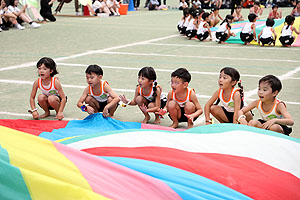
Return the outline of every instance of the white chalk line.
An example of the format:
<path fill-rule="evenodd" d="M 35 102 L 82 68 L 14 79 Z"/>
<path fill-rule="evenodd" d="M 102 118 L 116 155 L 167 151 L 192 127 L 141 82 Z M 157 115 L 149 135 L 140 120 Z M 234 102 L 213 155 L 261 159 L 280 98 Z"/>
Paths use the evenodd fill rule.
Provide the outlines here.
<path fill-rule="evenodd" d="M 55 63 L 56 62 L 79 57 L 86 56 L 94 54 L 102 53 L 107 51 L 119 49 L 133 46 L 142 44 L 146 44 L 151 42 L 155 42 L 158 41 L 175 37 L 178 37 L 178 35 L 171 35 L 167 36 L 154 39 L 152 39 L 144 41 L 131 43 L 123 45 L 116 46 L 98 50 L 93 50 L 68 56 L 56 58 L 54 58 Z M 29 67 L 37 65 L 36 64 L 36 62 L 28 62 L 30 63 L 26 63 L 18 65 L 1 68 L 0 71 L 4 71 L 16 69 Z"/>
<path fill-rule="evenodd" d="M 19 113 L 7 112 L 0 111 L 0 115 L 8 115 L 15 116 L 28 117 L 32 117 L 32 115 L 30 114 Z M 68 120 L 66 121 L 73 120 L 79 120 L 79 118 L 63 118 L 63 120 Z"/>

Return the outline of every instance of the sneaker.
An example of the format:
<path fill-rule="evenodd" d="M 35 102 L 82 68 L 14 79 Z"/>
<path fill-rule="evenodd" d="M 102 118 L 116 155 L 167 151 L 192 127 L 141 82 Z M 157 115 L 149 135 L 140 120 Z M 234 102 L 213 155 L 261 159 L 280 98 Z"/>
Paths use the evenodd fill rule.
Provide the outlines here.
<path fill-rule="evenodd" d="M 21 24 L 17 24 L 15 25 L 17 29 L 22 30 L 24 30 L 26 28 L 20 25 Z"/>
<path fill-rule="evenodd" d="M 39 28 L 40 26 L 40 25 L 34 22 L 33 22 L 30 24 L 31 28 Z"/>

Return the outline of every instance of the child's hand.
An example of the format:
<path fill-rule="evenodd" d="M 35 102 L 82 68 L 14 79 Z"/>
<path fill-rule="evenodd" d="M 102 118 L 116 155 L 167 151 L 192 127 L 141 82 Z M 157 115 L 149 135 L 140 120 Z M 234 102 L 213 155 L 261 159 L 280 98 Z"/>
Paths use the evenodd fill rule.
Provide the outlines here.
<path fill-rule="evenodd" d="M 232 32 L 231 35 L 235 37 L 236 35 L 236 34 Z"/>
<path fill-rule="evenodd" d="M 139 106 L 141 110 L 145 113 L 149 112 L 146 110 L 148 109 L 147 106 L 146 107 L 143 103 L 141 106 Z"/>
<path fill-rule="evenodd" d="M 28 7 L 27 3 L 24 7 L 26 9 Z"/>
<path fill-rule="evenodd" d="M 156 111 L 155 114 L 157 114 L 161 116 L 161 117 L 167 113 L 167 110 L 163 109 L 159 109 L 157 113 Z"/>
<path fill-rule="evenodd" d="M 247 120 L 245 118 L 241 118 L 240 120 L 240 124 L 244 125 L 248 125 Z"/>
<path fill-rule="evenodd" d="M 93 107 L 89 106 L 87 106 L 87 113 L 90 114 L 94 114 L 94 110 Z"/>
<path fill-rule="evenodd" d="M 193 122 L 194 122 L 194 115 L 193 114 L 187 115 L 189 114 L 184 114 L 187 118 Z"/>
<path fill-rule="evenodd" d="M 276 123 L 276 119 L 272 119 L 267 121 L 262 125 L 263 130 L 264 129 L 269 130 L 271 126 L 275 124 Z"/>
<path fill-rule="evenodd" d="M 61 120 L 65 117 L 64 116 L 62 112 L 58 112 L 55 118 L 56 119 Z"/>
<path fill-rule="evenodd" d="M 39 115 L 37 111 L 33 111 L 35 112 L 32 112 L 32 115 L 34 119 L 39 119 Z"/>
<path fill-rule="evenodd" d="M 121 101 L 125 104 L 126 104 L 130 103 L 128 99 L 126 98 L 124 94 L 122 95 L 119 96 L 119 97 Z"/>
<path fill-rule="evenodd" d="M 103 117 L 106 117 L 104 118 L 109 117 L 109 113 L 107 107 L 105 106 L 102 113 Z"/>

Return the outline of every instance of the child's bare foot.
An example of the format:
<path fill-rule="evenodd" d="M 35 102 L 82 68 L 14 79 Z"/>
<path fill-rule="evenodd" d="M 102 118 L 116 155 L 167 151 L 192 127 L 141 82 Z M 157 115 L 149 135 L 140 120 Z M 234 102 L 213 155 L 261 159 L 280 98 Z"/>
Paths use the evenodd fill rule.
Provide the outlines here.
<path fill-rule="evenodd" d="M 160 124 L 161 122 L 160 118 L 158 117 L 157 116 L 154 122 L 154 124 Z"/>
<path fill-rule="evenodd" d="M 169 127 L 173 128 L 177 128 L 178 126 L 178 122 L 173 122 L 173 124 Z"/>
<path fill-rule="evenodd" d="M 40 115 L 40 119 L 46 118 L 46 117 L 50 116 L 50 112 L 45 112 L 44 114 Z"/>
<path fill-rule="evenodd" d="M 188 124 L 188 129 L 193 128 L 193 124 Z"/>
<path fill-rule="evenodd" d="M 150 116 L 148 115 L 147 114 L 142 122 L 143 123 L 148 123 L 150 119 Z"/>

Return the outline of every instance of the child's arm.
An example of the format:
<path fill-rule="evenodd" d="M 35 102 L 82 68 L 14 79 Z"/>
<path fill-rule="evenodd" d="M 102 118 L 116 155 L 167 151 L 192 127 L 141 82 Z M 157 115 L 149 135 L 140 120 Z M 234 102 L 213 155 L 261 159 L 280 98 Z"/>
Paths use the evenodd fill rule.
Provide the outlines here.
<path fill-rule="evenodd" d="M 32 113 L 31 113 L 34 119 L 38 119 L 39 118 L 39 114 L 38 114 L 35 104 L 35 97 L 37 92 L 38 86 L 38 80 L 36 80 L 33 85 L 30 97 L 30 105 Z"/>
<path fill-rule="evenodd" d="M 258 102 L 258 100 L 254 100 L 256 101 L 251 102 L 248 106 L 244 107 L 240 110 L 237 113 L 237 122 L 241 124 L 248 125 L 248 122 L 247 124 L 245 113 L 249 112 L 249 111 L 254 109 L 256 106 Z"/>
<path fill-rule="evenodd" d="M 84 90 L 82 95 L 78 101 L 77 106 L 79 108 L 83 111 L 85 111 L 89 113 L 87 114 L 92 114 L 94 113 L 94 109 L 91 106 L 87 105 L 85 107 L 87 109 L 84 109 L 84 101 L 85 101 L 89 93 L 89 87 L 86 87 L 85 90 Z"/>
<path fill-rule="evenodd" d="M 228 35 L 231 36 L 235 36 L 237 35 L 233 32 L 231 32 L 231 30 L 227 25 Z"/>
<path fill-rule="evenodd" d="M 224 20 L 219 13 L 218 16 L 220 19 L 221 20 L 223 21 Z"/>
<path fill-rule="evenodd" d="M 240 16 L 239 21 L 244 21 L 243 15 L 241 13 Z"/>
<path fill-rule="evenodd" d="M 168 111 L 167 110 L 168 104 L 172 97 L 172 91 L 169 91 L 168 95 L 167 96 L 167 102 L 165 107 L 161 109 L 159 107 L 158 112 L 155 112 L 155 114 L 158 114 L 162 116 L 166 114 Z"/>
<path fill-rule="evenodd" d="M 292 27 L 292 32 L 293 30 L 296 34 L 300 34 L 300 24 L 299 26 L 299 30 L 298 30 L 294 27 Z"/>
<path fill-rule="evenodd" d="M 271 29 L 274 35 L 274 45 L 275 47 L 275 43 L 277 36 L 277 35 L 273 27 L 272 29 Z"/>
<path fill-rule="evenodd" d="M 147 112 L 157 112 L 159 109 L 161 105 L 161 98 L 160 100 L 161 92 L 162 92 L 161 88 L 157 86 L 156 95 L 157 93 L 157 95 L 155 99 L 155 105 L 153 108 L 149 108 L 148 107 Z"/>
<path fill-rule="evenodd" d="M 64 118 L 63 111 L 65 107 L 66 101 L 66 97 L 62 88 L 60 81 L 59 81 L 57 77 L 55 80 L 55 84 L 54 82 L 56 88 L 58 91 L 59 95 L 61 98 L 60 106 L 56 116 L 55 118 L 59 120 L 62 120 Z"/>
<path fill-rule="evenodd" d="M 281 114 L 282 114 L 283 118 L 283 119 L 274 118 L 270 120 L 269 120 L 263 124 L 262 128 L 268 130 L 271 126 L 275 124 L 288 125 L 292 126 L 294 123 L 294 121 L 291 116 L 288 112 L 284 103 L 279 103 L 276 111 Z"/>
<path fill-rule="evenodd" d="M 279 17 L 281 20 L 282 16 L 282 10 L 280 10 L 279 13 Z"/>
<path fill-rule="evenodd" d="M 238 116 L 238 111 L 240 110 L 241 106 L 241 96 L 240 91 L 239 91 L 235 92 L 235 93 L 233 97 L 234 104 L 234 108 L 233 123 L 235 124 L 239 122 L 237 122 Z"/>
<path fill-rule="evenodd" d="M 262 34 L 262 30 L 263 31 L 262 29 L 258 36 L 258 38 L 257 39 L 259 45 L 260 43 L 260 38 Z"/>
<path fill-rule="evenodd" d="M 257 41 L 256 34 L 256 28 L 255 24 L 252 24 L 251 28 L 253 31 L 253 36 L 255 41 Z"/>
<path fill-rule="evenodd" d="M 138 87 L 136 87 L 135 94 L 133 100 L 130 100 L 125 97 L 125 95 L 120 95 L 119 97 L 122 102 L 127 105 L 137 105 L 136 100 L 135 102 L 137 95 L 138 97 Z"/>
<path fill-rule="evenodd" d="M 203 112 L 202 108 L 198 100 L 195 92 L 193 90 L 190 95 L 191 95 L 190 97 L 192 102 L 194 103 L 196 110 L 194 113 L 187 115 L 189 114 L 185 114 L 185 116 L 193 122 L 196 117 L 200 116 Z"/>
<path fill-rule="evenodd" d="M 104 117 L 108 117 L 109 115 L 108 110 L 110 109 L 120 101 L 118 94 L 112 90 L 113 89 L 109 86 L 110 85 L 106 83 L 104 86 L 104 90 L 108 93 L 110 94 L 108 95 L 114 99 L 104 107 L 103 111 L 103 115 Z"/>
<path fill-rule="evenodd" d="M 218 98 L 218 96 L 219 90 L 217 90 L 208 101 L 205 105 L 204 109 L 206 124 L 207 125 L 213 123 L 211 122 L 210 113 L 210 109 L 213 104 Z"/>
<path fill-rule="evenodd" d="M 208 23 L 207 23 L 203 26 L 208 29 L 209 37 L 210 35 L 210 40 L 212 40 L 212 37 L 210 27 Z"/>

